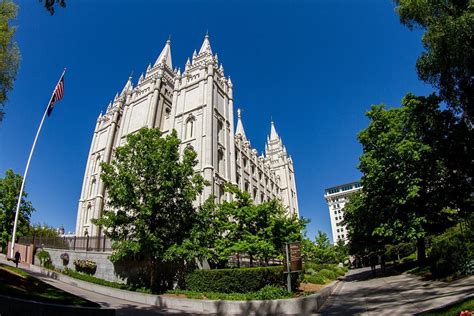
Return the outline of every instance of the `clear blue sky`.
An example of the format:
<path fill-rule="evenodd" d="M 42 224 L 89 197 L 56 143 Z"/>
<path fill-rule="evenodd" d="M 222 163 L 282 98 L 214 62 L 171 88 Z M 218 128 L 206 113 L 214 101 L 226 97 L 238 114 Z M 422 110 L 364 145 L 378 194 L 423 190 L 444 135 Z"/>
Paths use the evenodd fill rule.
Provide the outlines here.
<path fill-rule="evenodd" d="M 68 67 L 65 83 L 65 96 L 45 123 L 30 169 L 26 189 L 36 210 L 32 222 L 43 222 L 55 226 L 64 225 L 67 231 L 74 231 L 77 208 L 88 151 L 97 116 L 122 87 L 133 70 L 135 83 L 150 62 L 154 62 L 169 35 L 171 35 L 173 64 L 183 69 L 187 58 L 201 45 L 205 32 L 209 31 L 212 46 L 234 84 L 235 107 L 242 107 L 245 131 L 253 146 L 261 151 L 270 129 L 270 116 L 274 119 L 277 130 L 294 160 L 301 215 L 311 220 L 307 231 L 312 238 L 319 229 L 331 236 L 328 210 L 323 197 L 325 188 L 359 179 L 360 174 L 356 168 L 361 149 L 355 135 L 368 124 L 364 114 L 372 104 L 384 103 L 396 107 L 405 93 L 427 94 L 432 90 L 417 79 L 414 62 L 422 50 L 420 31 L 411 32 L 399 23 L 392 0 L 238 1 L 154 1 L 150 0 L 106 1 L 67 1 L 67 9 L 57 8 L 55 16 L 50 16 L 38 1 L 19 1 L 19 16 L 14 24 L 18 26 L 16 37 L 22 56 L 18 77 L 6 108 L 6 117 L 0 125 L 0 171 L 2 175 L 9 168 L 22 175 L 35 133 L 45 106 L 63 68 Z"/>

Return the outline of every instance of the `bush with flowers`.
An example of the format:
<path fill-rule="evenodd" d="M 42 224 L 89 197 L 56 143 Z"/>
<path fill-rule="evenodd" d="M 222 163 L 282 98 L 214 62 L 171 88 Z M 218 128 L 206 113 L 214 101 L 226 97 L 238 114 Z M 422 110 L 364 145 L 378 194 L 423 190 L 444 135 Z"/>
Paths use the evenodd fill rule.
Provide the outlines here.
<path fill-rule="evenodd" d="M 76 271 L 81 272 L 92 275 L 96 274 L 95 273 L 97 268 L 97 264 L 93 260 L 83 259 L 75 259 L 74 262 L 75 267 Z"/>

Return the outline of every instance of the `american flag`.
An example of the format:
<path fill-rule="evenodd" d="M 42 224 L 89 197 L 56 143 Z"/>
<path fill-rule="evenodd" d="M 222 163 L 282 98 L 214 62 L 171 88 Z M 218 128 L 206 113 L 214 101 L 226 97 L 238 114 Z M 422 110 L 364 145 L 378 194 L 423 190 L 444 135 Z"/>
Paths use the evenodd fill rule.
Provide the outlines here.
<path fill-rule="evenodd" d="M 55 103 L 63 98 L 64 94 L 64 73 L 61 78 L 55 88 L 50 102 L 48 107 L 48 111 L 47 113 L 48 117 L 49 117 L 54 107 Z"/>

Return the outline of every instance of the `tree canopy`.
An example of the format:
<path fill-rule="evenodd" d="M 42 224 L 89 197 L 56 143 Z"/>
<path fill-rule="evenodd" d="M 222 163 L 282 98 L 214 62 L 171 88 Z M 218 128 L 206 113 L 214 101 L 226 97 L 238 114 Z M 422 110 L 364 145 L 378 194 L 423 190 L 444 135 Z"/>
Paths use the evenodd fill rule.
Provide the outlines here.
<path fill-rule="evenodd" d="M 103 227 L 107 235 L 112 239 L 114 252 L 111 258 L 115 261 L 122 259 L 135 258 L 139 257 L 149 263 L 150 275 L 150 286 L 155 290 L 161 287 L 167 287 L 167 284 L 155 284 L 155 274 L 159 265 L 169 259 L 169 250 L 173 245 L 182 243 L 189 235 L 194 222 L 195 212 L 193 202 L 203 189 L 204 181 L 200 174 L 194 171 L 194 167 L 197 163 L 195 151 L 186 148 L 181 159 L 179 150 L 180 142 L 175 131 L 164 137 L 159 130 L 144 128 L 133 134 L 127 136 L 127 142 L 124 146 L 117 148 L 112 163 L 101 163 L 102 171 L 101 177 L 105 185 L 107 192 L 106 212 L 94 223 Z"/>
<path fill-rule="evenodd" d="M 13 40 L 13 36 L 15 32 L 16 28 L 10 25 L 11 21 L 16 18 L 17 12 L 17 6 L 12 2 L 8 0 L 0 1 L 0 122 L 3 120 L 5 103 L 7 102 L 7 93 L 13 88 L 13 84 L 16 77 L 20 60 L 20 53 L 17 44 Z"/>
<path fill-rule="evenodd" d="M 395 0 L 398 5 L 396 9 L 400 17 L 400 21 L 410 28 L 419 27 L 426 30 L 422 39 L 425 50 L 418 59 L 416 67 L 420 79 L 435 86 L 439 91 L 441 98 L 449 104 L 454 110 L 463 112 L 466 118 L 473 119 L 474 95 L 474 35 L 474 5 L 472 0 Z"/>
<path fill-rule="evenodd" d="M 457 124 L 457 119 L 452 112 L 438 109 L 440 100 L 437 96 L 420 97 L 409 94 L 403 99 L 401 108 L 385 109 L 383 105 L 375 106 L 366 114 L 370 120 L 369 126 L 358 135 L 363 148 L 359 168 L 363 175 L 361 181 L 363 192 L 351 196 L 350 202 L 345 208 L 345 221 L 348 225 L 352 249 L 359 250 L 376 247 L 382 248 L 384 244 L 413 240 L 418 240 L 420 259 L 424 256 L 424 239 L 427 235 L 439 233 L 456 223 L 459 218 L 467 216 L 468 210 L 472 210 L 473 202 L 471 197 L 473 168 L 472 163 L 472 131 L 467 128 L 465 124 Z"/>
<path fill-rule="evenodd" d="M 14 172 L 10 169 L 6 171 L 4 178 L 0 178 L 0 243 L 2 247 L 2 251 L 6 252 L 7 245 L 11 238 L 18 198 L 20 191 L 22 181 L 22 177 Z M 17 227 L 17 236 L 23 236 L 28 233 L 31 213 L 35 210 L 30 202 L 26 200 L 27 194 L 24 190 L 22 197 Z"/>

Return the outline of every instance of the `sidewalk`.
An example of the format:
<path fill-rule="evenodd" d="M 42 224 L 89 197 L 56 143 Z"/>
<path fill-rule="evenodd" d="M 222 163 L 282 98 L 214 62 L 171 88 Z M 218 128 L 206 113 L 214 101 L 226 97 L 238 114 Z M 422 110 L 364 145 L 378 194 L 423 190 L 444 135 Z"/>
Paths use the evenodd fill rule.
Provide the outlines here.
<path fill-rule="evenodd" d="M 418 277 L 407 274 L 402 274 L 388 277 L 372 278 L 370 268 L 350 270 L 345 280 L 327 301 L 320 311 L 319 315 L 411 315 L 431 309 L 440 307 L 460 300 L 474 293 L 474 276 L 467 277 L 453 282 L 425 281 Z"/>
<path fill-rule="evenodd" d="M 162 309 L 156 306 L 141 304 L 134 302 L 127 301 L 100 294 L 85 289 L 70 285 L 61 281 L 52 279 L 41 274 L 31 271 L 28 264 L 19 264 L 19 267 L 42 281 L 55 287 L 88 300 L 98 303 L 103 307 L 111 308 L 116 310 L 116 316 L 122 316 L 135 315 L 139 316 L 156 315 L 165 315 L 169 314 L 180 315 L 195 315 L 176 310 L 166 309 Z M 0 256 L 0 263 L 12 266 L 16 265 L 12 262 L 6 260 L 5 256 Z"/>

